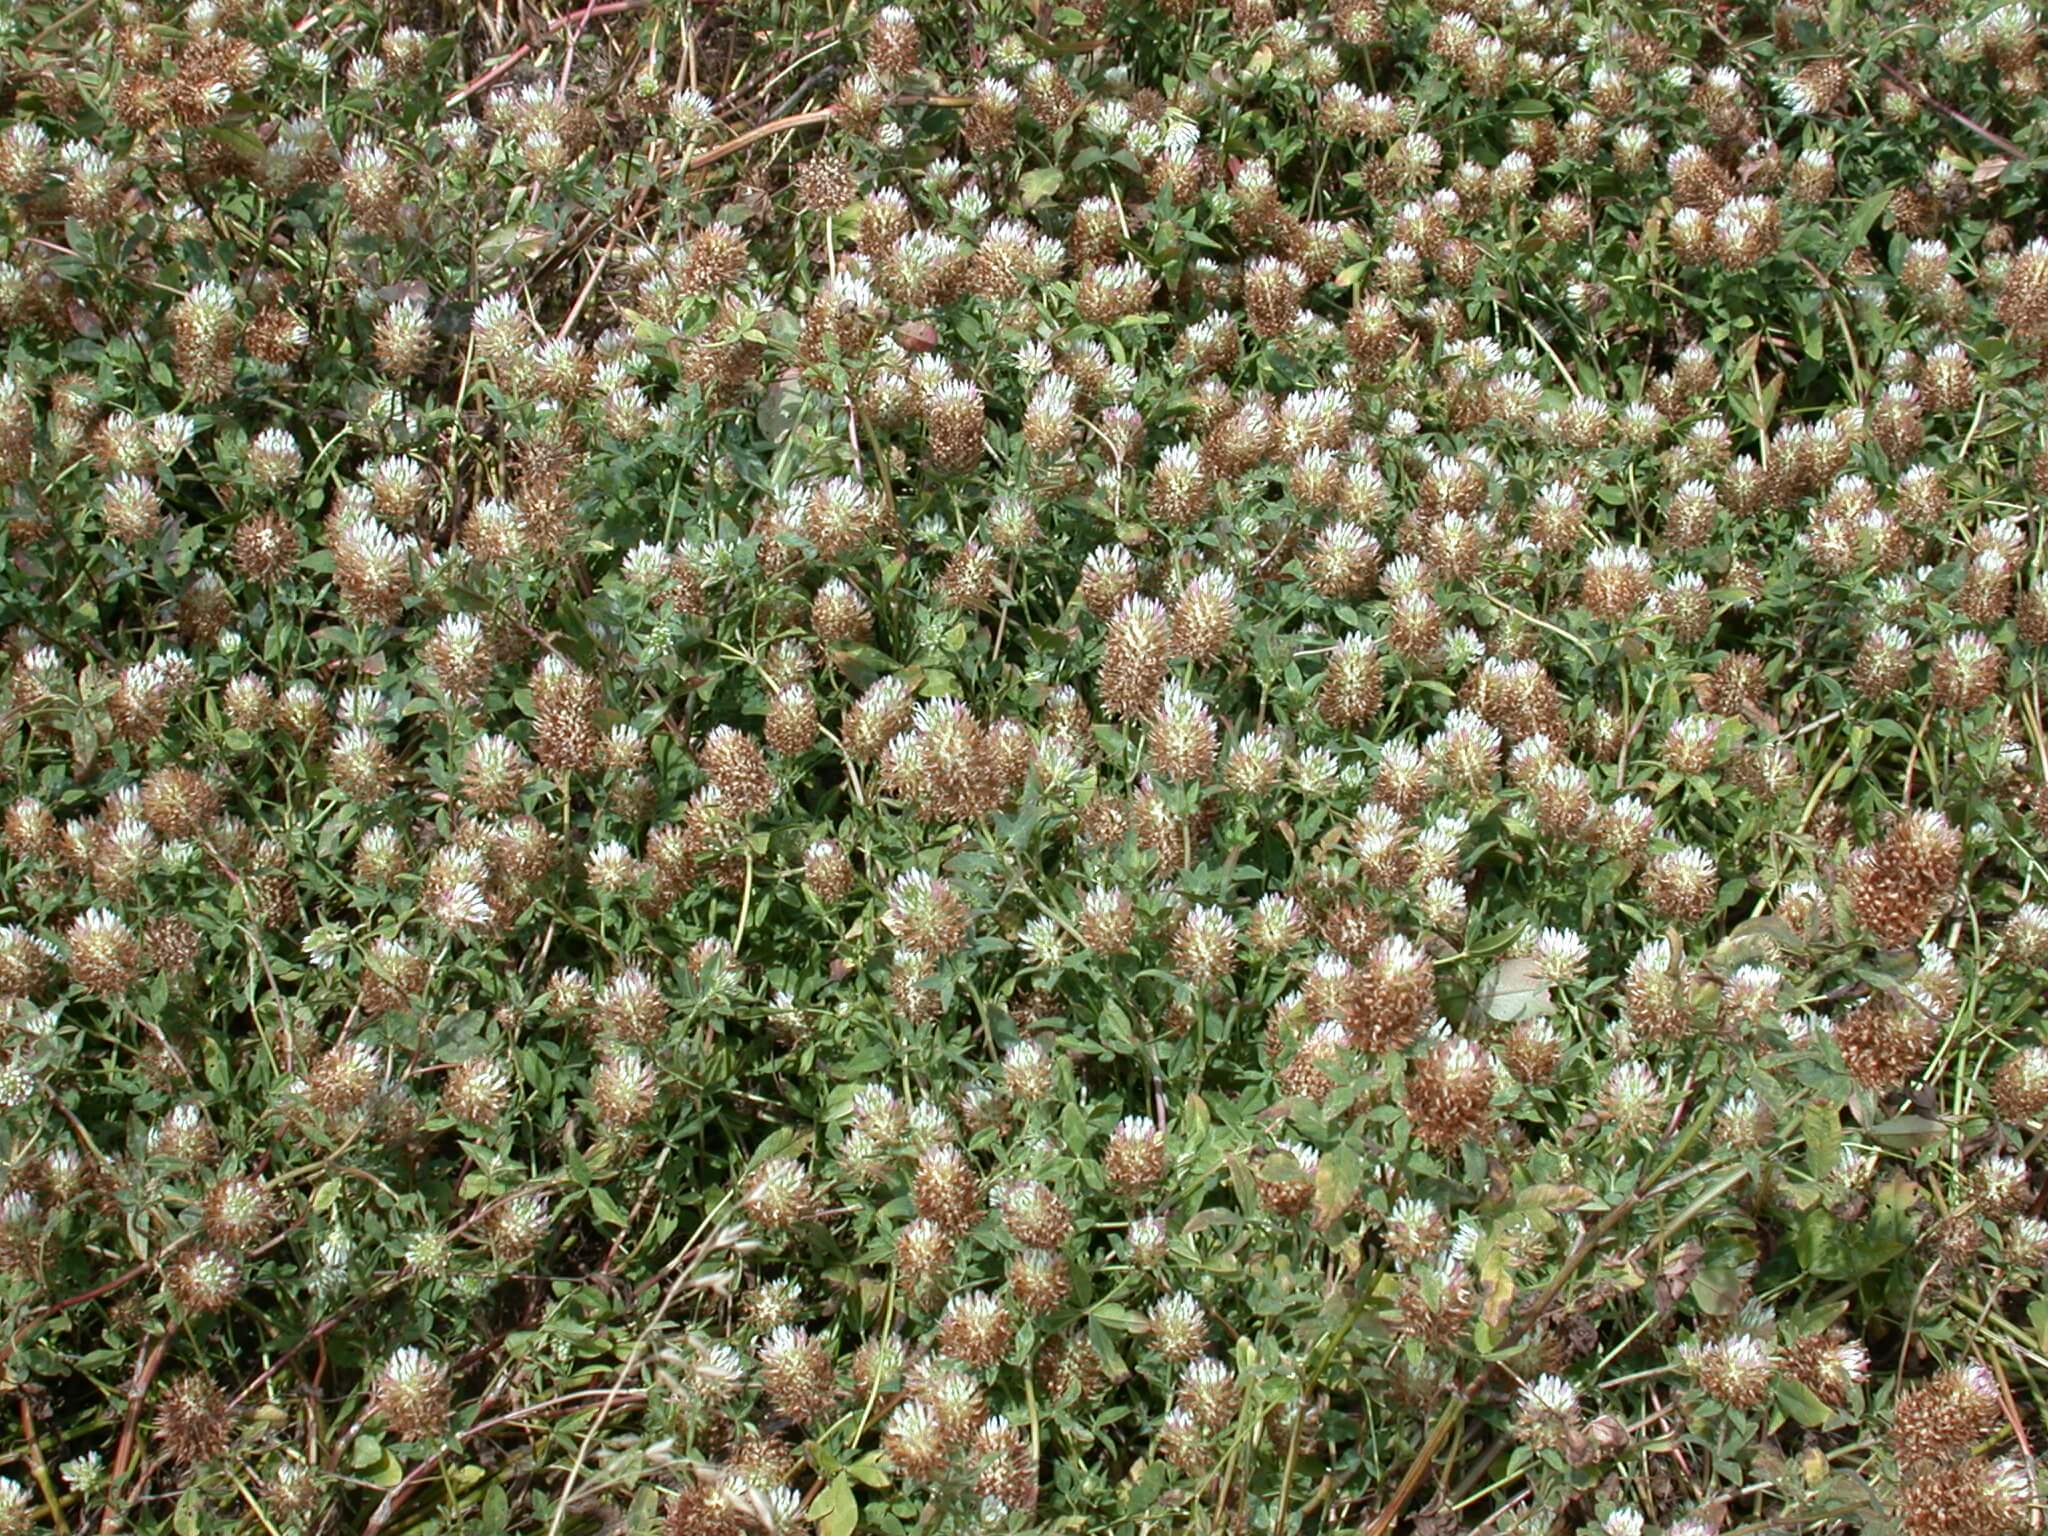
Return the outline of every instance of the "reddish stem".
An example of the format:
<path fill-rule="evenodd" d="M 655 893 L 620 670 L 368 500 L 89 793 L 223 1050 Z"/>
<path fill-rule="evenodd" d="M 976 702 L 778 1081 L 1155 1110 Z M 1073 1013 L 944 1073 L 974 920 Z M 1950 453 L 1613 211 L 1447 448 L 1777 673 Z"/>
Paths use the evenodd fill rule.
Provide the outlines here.
<path fill-rule="evenodd" d="M 529 53 L 533 48 L 530 44 L 522 44 L 502 60 L 479 75 L 448 99 L 444 106 L 452 107 L 483 90 L 500 78 Z"/>
<path fill-rule="evenodd" d="M 175 1322 L 167 1329 L 138 1367 L 131 1384 L 128 1405 L 108 1480 L 109 1498 L 103 1525 L 111 1524 L 118 1527 L 120 1515 L 116 1501 L 135 1449 L 136 1432 L 149 1389 L 161 1369 L 176 1331 Z"/>

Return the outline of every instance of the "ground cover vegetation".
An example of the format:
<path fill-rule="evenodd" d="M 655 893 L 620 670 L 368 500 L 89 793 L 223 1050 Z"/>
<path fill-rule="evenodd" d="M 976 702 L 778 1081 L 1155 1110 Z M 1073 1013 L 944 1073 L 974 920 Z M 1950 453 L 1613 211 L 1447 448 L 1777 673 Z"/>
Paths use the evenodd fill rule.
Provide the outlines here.
<path fill-rule="evenodd" d="M 2037 1529 L 2047 1361 L 2048 737 L 2044 737 L 2048 65 L 2031 5 L 1388 0 L 975 4 L 25 0 L 0 13 L 0 1396 L 0 1532 L 1170 1532 L 2004 1536 Z"/>

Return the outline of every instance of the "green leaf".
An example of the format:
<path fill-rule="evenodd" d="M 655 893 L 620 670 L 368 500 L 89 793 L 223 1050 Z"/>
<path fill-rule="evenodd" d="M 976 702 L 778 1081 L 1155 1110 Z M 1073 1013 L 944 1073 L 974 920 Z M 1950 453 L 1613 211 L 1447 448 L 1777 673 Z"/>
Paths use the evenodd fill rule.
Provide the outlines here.
<path fill-rule="evenodd" d="M 522 265 L 535 259 L 552 243 L 553 237 L 545 230 L 535 226 L 506 226 L 488 232 L 478 243 L 477 252 L 480 266 L 486 270 L 502 265 L 509 266 Z"/>
<path fill-rule="evenodd" d="M 890 1486 L 890 1479 L 886 1469 L 874 1455 L 868 1455 L 844 1467 L 845 1474 L 866 1488 L 884 1488 Z"/>
<path fill-rule="evenodd" d="M 1835 1168 L 1842 1141 L 1839 1111 L 1834 1105 L 1817 1103 L 1808 1106 L 1802 1118 L 1802 1130 L 1805 1141 L 1807 1172 L 1817 1181 L 1827 1178 Z"/>
<path fill-rule="evenodd" d="M 1806 1213 L 1797 1232 L 1796 1247 L 1802 1266 L 1821 1279 L 1839 1281 L 1857 1280 L 1887 1267 L 1910 1248 L 1910 1232 L 1898 1236 L 1895 1222 L 1873 1218 L 1865 1225 L 1853 1228 L 1844 1225 L 1818 1206 Z"/>
<path fill-rule="evenodd" d="M 1805 1385 L 1789 1377 L 1779 1375 L 1774 1382 L 1774 1395 L 1779 1406 L 1798 1423 L 1808 1428 L 1818 1428 L 1826 1424 L 1832 1416 L 1832 1410 Z"/>
<path fill-rule="evenodd" d="M 849 1477 L 841 1471 L 813 1499 L 809 1507 L 808 1514 L 820 1536 L 851 1536 L 859 1522 L 859 1506 Z"/>
<path fill-rule="evenodd" d="M 1591 1199 L 1591 1192 L 1582 1186 L 1555 1184 L 1534 1184 L 1525 1187 L 1516 1194 L 1515 1203 L 1517 1208 L 1559 1212 L 1578 1209 Z"/>
<path fill-rule="evenodd" d="M 1266 1155 L 1259 1162 L 1257 1176 L 1261 1181 L 1271 1184 L 1293 1183 L 1304 1178 L 1306 1170 L 1292 1152 L 1276 1151 Z"/>
<path fill-rule="evenodd" d="M 82 776 L 89 771 L 98 752 L 100 744 L 98 733 L 90 723 L 82 718 L 75 718 L 68 729 L 72 745 L 72 764 L 74 776 Z"/>
<path fill-rule="evenodd" d="M 588 1191 L 593 1216 L 603 1225 L 622 1229 L 626 1224 L 626 1214 L 601 1186 L 592 1185 Z"/>
<path fill-rule="evenodd" d="M 1550 1007 L 1550 989 L 1540 976 L 1537 961 L 1528 957 L 1516 957 L 1498 963 L 1481 983 L 1474 998 L 1488 1018 L 1496 1022 L 1512 1022 L 1548 1014 Z"/>
<path fill-rule="evenodd" d="M 1362 1181 L 1363 1168 L 1356 1149 L 1349 1144 L 1341 1143 L 1321 1157 L 1314 1182 L 1313 1209 L 1314 1226 L 1327 1230 L 1349 1209 Z"/>
<path fill-rule="evenodd" d="M 1871 1137 L 1892 1148 L 1911 1149 L 1926 1145 L 1942 1135 L 1944 1128 L 1940 1122 L 1919 1115 L 1907 1114 L 1892 1118 L 1870 1129 Z"/>
<path fill-rule="evenodd" d="M 807 393 L 800 381 L 793 379 L 778 379 L 765 389 L 756 411 L 756 425 L 764 441 L 771 444 L 781 444 L 800 422 Z"/>
<path fill-rule="evenodd" d="M 232 1092 L 233 1070 L 227 1059 L 225 1050 L 217 1039 L 209 1035 L 203 1039 L 201 1048 L 204 1074 L 209 1085 L 224 1096 Z"/>
<path fill-rule="evenodd" d="M 258 137 L 244 129 L 227 125 L 217 125 L 211 131 L 211 137 L 232 148 L 239 154 L 252 161 L 260 160 L 267 149 Z"/>
<path fill-rule="evenodd" d="M 1057 167 L 1046 167 L 1024 173 L 1018 180 L 1023 204 L 1027 207 L 1033 206 L 1056 193 L 1063 182 L 1063 171 Z"/>
<path fill-rule="evenodd" d="M 1891 204 L 1894 194 L 1891 186 L 1885 184 L 1865 197 L 1844 231 L 1847 244 L 1852 247 L 1864 243 L 1873 227 Z"/>
<path fill-rule="evenodd" d="M 1694 1305 L 1709 1316 L 1724 1317 L 1733 1315 L 1741 1304 L 1747 1292 L 1747 1279 L 1732 1265 L 1714 1264 L 1702 1268 L 1689 1285 L 1688 1293 Z"/>
<path fill-rule="evenodd" d="M 1827 354 L 1827 340 L 1825 332 L 1813 318 L 1802 313 L 1794 315 L 1793 319 L 1798 331 L 1802 350 L 1809 359 L 1818 362 L 1825 361 Z"/>

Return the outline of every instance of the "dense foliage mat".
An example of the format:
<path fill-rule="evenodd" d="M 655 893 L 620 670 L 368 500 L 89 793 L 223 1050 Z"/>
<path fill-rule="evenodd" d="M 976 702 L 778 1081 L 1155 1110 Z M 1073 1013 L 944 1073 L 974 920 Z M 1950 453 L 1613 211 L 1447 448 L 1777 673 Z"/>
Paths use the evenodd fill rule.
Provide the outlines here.
<path fill-rule="evenodd" d="M 1168 1532 L 2007 1536 L 2037 1529 L 2048 1355 L 2045 986 L 2048 976 L 2046 51 L 2031 4 L 1379 0 L 919 5 L 392 0 L 17 0 L 0 15 L 0 806 L 0 1532 Z"/>

